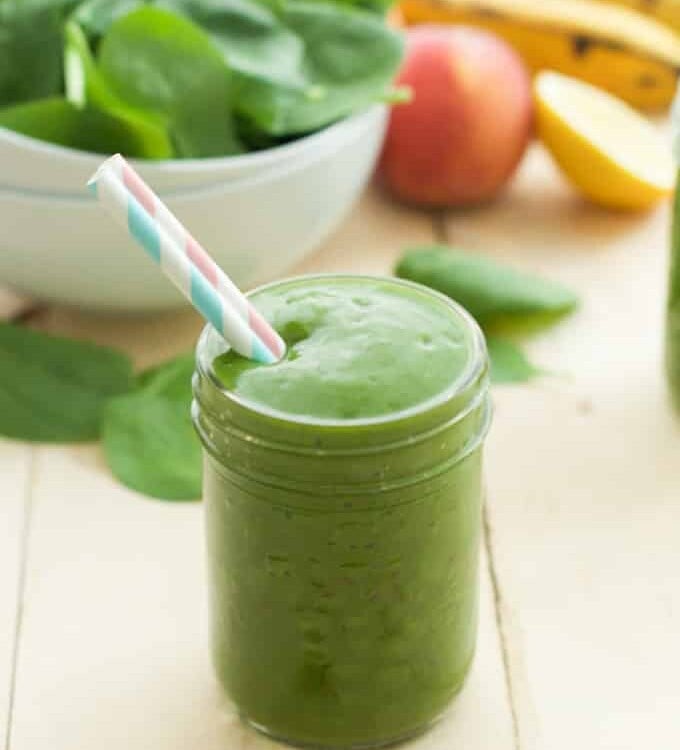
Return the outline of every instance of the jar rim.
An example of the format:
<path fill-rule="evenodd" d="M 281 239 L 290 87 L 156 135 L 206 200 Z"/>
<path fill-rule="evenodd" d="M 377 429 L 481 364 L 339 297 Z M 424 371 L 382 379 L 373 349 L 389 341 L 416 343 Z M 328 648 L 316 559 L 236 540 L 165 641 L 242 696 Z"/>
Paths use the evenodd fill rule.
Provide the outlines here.
<path fill-rule="evenodd" d="M 275 420 L 295 426 L 318 427 L 326 430 L 367 429 L 391 425 L 420 416 L 445 404 L 464 393 L 478 381 L 488 367 L 484 334 L 476 321 L 466 309 L 449 297 L 424 285 L 395 277 L 366 274 L 336 273 L 319 273 L 294 276 L 261 285 L 249 291 L 245 296 L 250 297 L 272 288 L 303 281 L 329 280 L 376 280 L 411 289 L 439 300 L 461 318 L 471 333 L 472 351 L 465 368 L 445 389 L 425 400 L 401 410 L 371 417 L 344 419 L 336 419 L 294 414 L 273 408 L 239 395 L 225 387 L 212 367 L 215 358 L 229 349 L 228 345 L 212 325 L 206 325 L 199 336 L 196 348 L 196 366 L 200 375 L 204 377 L 219 391 L 226 401 L 262 417 Z"/>

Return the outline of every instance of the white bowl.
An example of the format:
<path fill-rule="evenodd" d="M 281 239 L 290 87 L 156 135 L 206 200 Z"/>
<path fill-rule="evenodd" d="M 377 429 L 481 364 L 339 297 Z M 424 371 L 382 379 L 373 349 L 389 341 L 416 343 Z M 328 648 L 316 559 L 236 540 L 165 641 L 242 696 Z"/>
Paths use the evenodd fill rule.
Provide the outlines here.
<path fill-rule="evenodd" d="M 341 121 L 315 133 L 275 148 L 237 156 L 199 159 L 152 161 L 130 160 L 143 177 L 159 194 L 189 188 L 221 184 L 232 180 L 258 176 L 265 170 L 300 159 L 307 159 L 313 154 L 333 149 L 340 139 L 351 137 L 350 131 L 363 130 L 366 125 L 365 120 L 377 117 L 375 109 Z M 0 190 L 27 190 L 79 198 L 86 194 L 86 183 L 106 156 L 70 149 L 19 134 L 0 126 Z"/>
<path fill-rule="evenodd" d="M 322 148 L 312 149 L 303 157 L 294 149 L 287 150 L 287 155 L 255 176 L 226 182 L 220 185 L 165 194 L 165 202 L 239 286 L 244 288 L 268 280 L 285 271 L 326 237 L 346 215 L 369 178 L 380 149 L 386 123 L 386 110 L 381 105 L 331 128 Z M 104 211 L 93 196 L 65 197 L 26 191 L 0 190 L 0 226 L 4 227 L 0 257 L 0 281 L 40 299 L 100 310 L 156 310 L 176 306 L 183 299 L 153 262 Z"/>

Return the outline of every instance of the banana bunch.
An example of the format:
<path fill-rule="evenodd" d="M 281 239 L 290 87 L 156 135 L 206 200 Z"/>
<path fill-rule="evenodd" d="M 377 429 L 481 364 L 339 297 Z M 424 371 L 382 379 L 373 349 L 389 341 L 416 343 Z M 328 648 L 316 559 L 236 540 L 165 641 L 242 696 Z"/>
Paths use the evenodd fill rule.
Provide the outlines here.
<path fill-rule="evenodd" d="M 680 32 L 680 0 L 607 0 L 607 2 L 612 2 L 652 16 L 657 20 L 666 24 L 677 32 Z"/>
<path fill-rule="evenodd" d="M 581 79 L 606 90 L 641 109 L 653 111 L 667 109 L 673 98 L 680 69 L 680 37 L 660 21 L 619 4 L 592 0 L 401 0 L 400 8 L 406 24 L 431 23 L 459 23 L 482 27 L 502 37 L 518 51 L 532 70 L 550 69 Z M 664 0 L 654 4 L 668 9 L 672 6 L 680 8 L 680 1 Z M 621 0 L 631 6 L 651 5 L 641 0 Z"/>

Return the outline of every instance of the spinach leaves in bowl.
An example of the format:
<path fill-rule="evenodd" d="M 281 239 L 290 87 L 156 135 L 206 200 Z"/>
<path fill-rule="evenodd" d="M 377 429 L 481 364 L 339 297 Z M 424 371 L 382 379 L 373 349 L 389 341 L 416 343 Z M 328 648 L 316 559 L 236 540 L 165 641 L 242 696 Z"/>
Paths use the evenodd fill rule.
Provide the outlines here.
<path fill-rule="evenodd" d="M 0 5 L 0 57 L 15 74 L 0 74 L 0 126 L 67 146 L 104 153 L 116 150 L 137 158 L 197 158 L 236 154 L 276 145 L 320 129 L 392 95 L 392 81 L 402 56 L 402 36 L 384 23 L 384 0 L 367 0 L 363 3 L 304 0 L 41 0 L 4 0 Z"/>

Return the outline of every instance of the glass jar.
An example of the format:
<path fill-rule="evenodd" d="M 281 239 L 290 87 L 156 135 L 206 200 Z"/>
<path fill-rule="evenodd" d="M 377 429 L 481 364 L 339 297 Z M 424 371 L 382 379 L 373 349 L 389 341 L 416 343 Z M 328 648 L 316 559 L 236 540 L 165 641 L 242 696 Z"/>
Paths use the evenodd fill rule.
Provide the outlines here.
<path fill-rule="evenodd" d="M 246 401 L 223 388 L 211 365 L 225 345 L 211 328 L 204 331 L 198 345 L 193 417 L 206 454 L 204 475 L 213 660 L 219 680 L 244 719 L 267 734 L 283 740 L 320 747 L 368 747 L 392 742 L 419 732 L 440 716 L 462 685 L 473 657 L 476 636 L 482 488 L 481 483 L 482 444 L 489 425 L 488 366 L 483 334 L 468 314 L 450 300 L 423 287 L 393 280 L 442 305 L 443 313 L 462 319 L 470 335 L 469 366 L 443 393 L 416 407 L 379 418 L 332 421 L 289 416 Z M 254 291 L 256 297 L 276 285 Z"/>
<path fill-rule="evenodd" d="M 673 208 L 671 242 L 671 253 L 668 296 L 666 335 L 666 358 L 667 372 L 671 396 L 676 409 L 680 414 L 680 178 L 676 187 Z"/>

